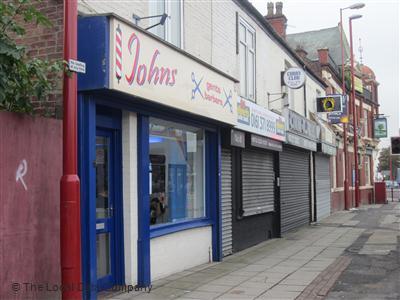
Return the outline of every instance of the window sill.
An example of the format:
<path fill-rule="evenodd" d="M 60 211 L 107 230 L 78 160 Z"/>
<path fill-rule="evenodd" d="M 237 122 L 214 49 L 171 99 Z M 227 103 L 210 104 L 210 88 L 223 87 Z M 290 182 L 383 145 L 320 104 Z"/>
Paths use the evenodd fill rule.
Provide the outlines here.
<path fill-rule="evenodd" d="M 208 226 L 212 225 L 214 223 L 208 218 L 200 218 L 202 219 L 197 219 L 172 223 L 165 224 L 155 225 L 150 228 L 150 238 L 155 238 L 177 232 L 190 229 Z"/>
<path fill-rule="evenodd" d="M 240 95 L 240 99 L 241 98 L 250 102 L 255 103 L 257 104 L 256 99 L 251 99 L 245 96 Z"/>

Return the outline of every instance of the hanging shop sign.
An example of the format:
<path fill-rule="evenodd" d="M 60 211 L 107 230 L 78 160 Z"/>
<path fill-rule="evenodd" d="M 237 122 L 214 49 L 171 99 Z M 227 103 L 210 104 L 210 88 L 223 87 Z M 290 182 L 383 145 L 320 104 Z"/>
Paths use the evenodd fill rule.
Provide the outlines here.
<path fill-rule="evenodd" d="M 374 137 L 377 138 L 385 138 L 388 136 L 387 133 L 387 119 L 382 117 L 374 119 Z"/>
<path fill-rule="evenodd" d="M 265 137 L 253 134 L 251 134 L 250 141 L 251 146 L 265 149 L 270 150 L 282 152 L 282 143 L 278 141 L 273 140 Z"/>
<path fill-rule="evenodd" d="M 342 95 L 328 95 L 321 97 L 317 97 L 317 112 L 322 113 L 327 113 L 336 112 L 341 113 L 342 111 Z"/>
<path fill-rule="evenodd" d="M 281 116 L 266 109 L 250 101 L 240 98 L 237 103 L 237 123 L 236 127 L 243 130 L 280 141 L 285 141 L 285 119 Z"/>
<path fill-rule="evenodd" d="M 341 95 L 342 105 L 342 111 L 338 112 L 329 112 L 327 115 L 328 122 L 332 124 L 347 123 L 349 122 L 348 115 L 348 106 L 347 95 Z"/>
<path fill-rule="evenodd" d="M 287 143 L 299 147 L 307 149 L 313 151 L 317 151 L 317 142 L 320 133 L 320 129 L 318 125 L 314 122 L 304 117 L 292 110 L 286 108 L 283 112 L 286 122 L 286 131 Z"/>
<path fill-rule="evenodd" d="M 230 145 L 233 146 L 244 148 L 245 148 L 245 132 L 240 131 L 232 129 L 231 130 L 231 140 Z"/>
<path fill-rule="evenodd" d="M 359 78 L 355 76 L 354 79 L 354 85 L 355 91 L 356 91 L 361 94 L 363 94 L 363 84 L 362 79 Z"/>
<path fill-rule="evenodd" d="M 305 80 L 306 78 L 304 70 L 300 68 L 295 67 L 291 68 L 290 68 L 283 73 L 283 81 L 286 86 L 292 89 L 297 89 L 301 87 L 305 84 Z"/>
<path fill-rule="evenodd" d="M 116 18 L 110 17 L 110 57 L 109 88 L 116 90 L 198 115 L 205 116 L 209 118 L 234 125 L 236 124 L 236 102 L 237 96 L 234 86 L 234 80 L 217 72 L 178 50 L 165 44 L 147 33 Z"/>

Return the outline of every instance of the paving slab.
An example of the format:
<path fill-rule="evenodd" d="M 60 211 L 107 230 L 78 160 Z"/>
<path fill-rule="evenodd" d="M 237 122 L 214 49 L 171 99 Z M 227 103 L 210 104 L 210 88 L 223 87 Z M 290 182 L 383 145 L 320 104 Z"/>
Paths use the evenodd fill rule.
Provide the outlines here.
<path fill-rule="evenodd" d="M 218 297 L 218 296 L 222 294 L 218 292 L 196 291 L 195 291 L 188 293 L 184 294 L 184 297 L 190 299 L 214 299 Z"/>
<path fill-rule="evenodd" d="M 221 285 L 217 285 L 213 283 L 211 284 L 203 285 L 197 288 L 196 291 L 214 292 L 219 293 L 224 293 L 233 288 L 231 287 L 233 286 Z"/>
<path fill-rule="evenodd" d="M 293 300 L 297 298 L 301 292 L 294 292 L 284 291 L 274 290 L 270 290 L 268 291 L 257 298 L 255 299 L 264 299 L 273 300 L 278 299 Z"/>

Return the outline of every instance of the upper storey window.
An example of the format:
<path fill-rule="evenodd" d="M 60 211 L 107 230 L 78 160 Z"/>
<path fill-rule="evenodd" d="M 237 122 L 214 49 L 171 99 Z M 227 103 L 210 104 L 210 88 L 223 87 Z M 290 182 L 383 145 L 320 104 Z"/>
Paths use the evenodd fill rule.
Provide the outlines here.
<path fill-rule="evenodd" d="M 246 98 L 250 100 L 255 101 L 255 30 L 248 24 L 244 20 L 240 19 L 239 26 L 239 45 L 240 67 L 240 87 L 241 95 Z"/>
<path fill-rule="evenodd" d="M 161 15 L 165 13 L 168 15 L 164 25 L 160 25 L 153 28 L 148 31 L 152 32 L 161 38 L 173 44 L 178 47 L 181 47 L 182 41 L 182 0 L 153 0 L 149 2 L 149 15 Z M 159 18 L 149 19 L 149 26 L 150 26 L 159 22 Z"/>

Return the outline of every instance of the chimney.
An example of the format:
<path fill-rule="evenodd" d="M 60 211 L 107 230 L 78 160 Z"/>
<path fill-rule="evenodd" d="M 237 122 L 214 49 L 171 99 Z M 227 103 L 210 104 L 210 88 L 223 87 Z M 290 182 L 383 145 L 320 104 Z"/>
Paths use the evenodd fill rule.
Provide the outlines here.
<path fill-rule="evenodd" d="M 327 65 L 329 62 L 328 57 L 329 59 L 329 49 L 327 48 L 322 48 L 317 50 L 318 52 L 319 63 L 322 65 Z"/>
<path fill-rule="evenodd" d="M 276 2 L 275 7 L 276 10 L 274 15 L 274 3 L 272 2 L 268 2 L 267 5 L 268 12 L 265 18 L 268 22 L 274 29 L 278 35 L 284 39 L 286 38 L 286 36 L 287 18 L 283 15 L 282 11 L 283 7 L 283 3 L 281 2 Z"/>
<path fill-rule="evenodd" d="M 304 49 L 302 46 L 298 45 L 295 50 L 296 54 L 304 60 L 307 58 L 308 52 L 305 50 Z"/>

